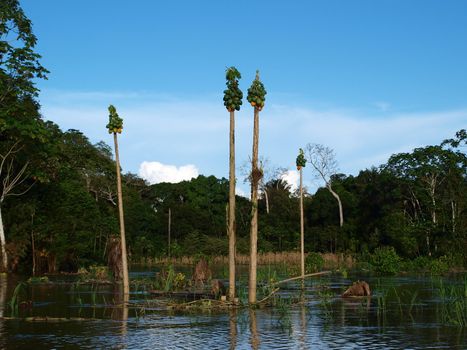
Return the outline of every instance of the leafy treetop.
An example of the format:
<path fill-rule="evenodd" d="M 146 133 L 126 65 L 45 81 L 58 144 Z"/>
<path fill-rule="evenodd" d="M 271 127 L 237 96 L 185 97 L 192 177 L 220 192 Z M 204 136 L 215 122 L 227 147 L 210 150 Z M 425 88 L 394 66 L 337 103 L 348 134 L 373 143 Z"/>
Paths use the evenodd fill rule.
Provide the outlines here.
<path fill-rule="evenodd" d="M 298 170 L 302 169 L 301 168 L 306 166 L 306 163 L 307 161 L 304 155 L 304 152 L 302 148 L 299 149 L 299 154 L 296 159 L 296 165 Z"/>
<path fill-rule="evenodd" d="M 34 51 L 37 40 L 32 31 L 31 21 L 27 18 L 20 6 L 18 0 L 1 0 L 0 5 L 0 132 L 7 133 L 12 137 L 19 136 L 24 137 L 43 138 L 35 131 L 44 129 L 38 125 L 39 114 L 38 112 L 39 106 L 35 99 L 39 90 L 35 87 L 33 80 L 37 78 L 45 79 L 48 72 L 39 62 L 41 56 Z"/>
<path fill-rule="evenodd" d="M 243 93 L 238 86 L 238 81 L 241 77 L 240 72 L 233 66 L 226 69 L 226 77 L 227 83 L 226 81 L 227 88 L 224 92 L 224 105 L 230 113 L 235 110 L 239 111 L 242 104 Z"/>
<path fill-rule="evenodd" d="M 119 117 L 115 107 L 111 104 L 108 108 L 109 112 L 109 122 L 106 126 L 108 129 L 109 134 L 114 133 L 121 133 L 123 128 L 123 119 Z"/>
<path fill-rule="evenodd" d="M 260 80 L 259 76 L 259 72 L 257 69 L 255 79 L 252 83 L 252 84 L 248 90 L 248 94 L 247 99 L 250 104 L 254 107 L 261 111 L 264 106 L 265 102 L 265 96 L 267 93 L 262 82 Z"/>

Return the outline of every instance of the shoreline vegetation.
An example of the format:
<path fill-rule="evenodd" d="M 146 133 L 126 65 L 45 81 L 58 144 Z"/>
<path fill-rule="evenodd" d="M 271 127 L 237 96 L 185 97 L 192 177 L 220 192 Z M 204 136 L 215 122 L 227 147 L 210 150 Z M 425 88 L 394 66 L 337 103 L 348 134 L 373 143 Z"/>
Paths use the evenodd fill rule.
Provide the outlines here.
<path fill-rule="evenodd" d="M 258 265 L 279 264 L 291 264 L 299 266 L 301 257 L 300 252 L 268 252 L 264 253 L 258 253 L 257 258 Z M 150 265 L 165 264 L 193 265 L 199 260 L 199 256 L 183 256 L 179 257 L 174 257 L 144 258 L 134 262 L 134 264 Z M 324 261 L 324 267 L 331 268 L 341 266 L 351 269 L 355 262 L 353 257 L 351 255 L 327 253 L 321 254 Z M 206 257 L 211 264 L 228 264 L 228 256 L 221 255 L 217 256 L 208 256 Z M 236 263 L 239 265 L 248 265 L 250 258 L 248 254 L 236 254 Z"/>

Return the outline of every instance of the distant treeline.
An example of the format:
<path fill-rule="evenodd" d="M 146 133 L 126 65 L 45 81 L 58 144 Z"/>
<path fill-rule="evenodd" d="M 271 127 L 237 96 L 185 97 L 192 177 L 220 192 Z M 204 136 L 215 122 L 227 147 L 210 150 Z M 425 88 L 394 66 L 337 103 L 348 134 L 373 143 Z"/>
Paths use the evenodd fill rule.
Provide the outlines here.
<path fill-rule="evenodd" d="M 466 143 L 455 144 L 455 139 L 442 145 L 420 148 L 408 153 L 394 155 L 382 166 L 361 171 L 357 176 L 336 175 L 332 177 L 333 188 L 341 196 L 345 217 L 344 227 L 340 228 L 337 203 L 327 189 L 321 187 L 313 194 L 307 194 L 304 200 L 305 222 L 305 243 L 307 252 L 343 252 L 363 256 L 380 246 L 393 246 L 400 256 L 408 258 L 449 255 L 462 264 L 466 264 L 467 228 L 467 157 L 460 150 Z M 116 202 L 115 164 L 112 158 L 110 147 L 102 142 L 94 145 L 78 130 L 61 131 L 56 125 L 39 119 L 38 123 L 46 140 L 10 136 L 13 140 L 2 139 L 0 151 L 3 156 L 13 142 L 18 142 L 14 155 L 12 173 L 26 164 L 25 180 L 15 188 L 15 193 L 23 195 L 7 197 L 1 205 L 11 268 L 20 267 L 28 271 L 32 269 L 34 255 L 36 272 L 75 271 L 81 266 L 92 264 L 104 264 L 106 260 L 106 245 L 111 235 L 118 235 L 118 216 Z M 175 184 L 165 183 L 150 185 L 134 174 L 122 176 L 127 239 L 131 260 L 136 261 L 143 257 L 161 256 L 168 253 L 169 209 L 171 214 L 171 255 L 226 255 L 228 251 L 226 220 L 226 207 L 228 200 L 228 180 L 202 176 Z M 287 183 L 278 178 L 263 185 L 259 203 L 259 252 L 299 250 L 299 203 L 297 193 L 293 193 Z M 237 197 L 237 248 L 239 253 L 248 253 L 251 204 L 247 198 Z M 8 174 L 4 170 L 1 180 Z M 266 206 L 266 195 L 268 200 L 268 212 Z"/>

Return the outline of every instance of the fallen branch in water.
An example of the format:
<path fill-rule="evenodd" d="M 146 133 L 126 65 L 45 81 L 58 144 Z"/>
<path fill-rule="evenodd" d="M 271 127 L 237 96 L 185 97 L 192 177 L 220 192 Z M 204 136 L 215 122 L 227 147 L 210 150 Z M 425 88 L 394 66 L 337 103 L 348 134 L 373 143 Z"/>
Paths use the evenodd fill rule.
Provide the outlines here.
<path fill-rule="evenodd" d="M 170 304 L 167 306 L 171 309 L 188 309 L 192 307 L 196 307 L 205 309 L 208 308 L 224 308 L 237 307 L 240 305 L 227 301 L 225 301 L 213 299 L 197 299 L 199 300 L 189 301 L 191 302 L 181 303 Z"/>
<path fill-rule="evenodd" d="M 327 274 L 329 274 L 333 271 L 321 271 L 323 272 L 318 272 L 304 275 L 303 278 L 311 277 L 316 276 Z M 274 283 L 271 285 L 276 285 L 292 281 L 300 279 L 302 279 L 302 276 L 296 276 L 298 277 L 294 277 L 290 278 L 280 281 Z"/>
<path fill-rule="evenodd" d="M 256 303 L 259 304 L 264 302 L 270 298 L 272 296 L 278 291 L 279 291 L 279 288 L 275 288 L 270 294 L 261 300 Z"/>

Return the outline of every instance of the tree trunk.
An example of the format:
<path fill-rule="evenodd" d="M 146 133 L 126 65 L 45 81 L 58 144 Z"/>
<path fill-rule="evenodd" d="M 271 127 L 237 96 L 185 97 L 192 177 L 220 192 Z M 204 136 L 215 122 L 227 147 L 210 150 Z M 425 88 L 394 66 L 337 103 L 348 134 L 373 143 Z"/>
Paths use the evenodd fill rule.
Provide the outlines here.
<path fill-rule="evenodd" d="M 452 233 L 454 234 L 456 231 L 456 203 L 453 201 L 451 201 L 451 207 L 452 225 Z"/>
<path fill-rule="evenodd" d="M 251 198 L 252 206 L 251 217 L 250 240 L 250 255 L 249 278 L 249 304 L 255 304 L 257 300 L 256 298 L 257 276 L 257 242 L 258 220 L 258 184 L 262 175 L 258 167 L 258 154 L 259 132 L 259 111 L 255 106 L 254 113 L 254 122 L 253 141 L 252 162 L 251 185 Z"/>
<path fill-rule="evenodd" d="M 334 191 L 330 185 L 327 186 L 327 187 L 330 192 L 337 201 L 338 201 L 339 211 L 340 227 L 342 227 L 344 222 L 343 209 L 341 200 L 339 195 Z"/>
<path fill-rule="evenodd" d="M 114 132 L 114 136 L 115 154 L 116 162 L 117 184 L 118 204 L 119 212 L 120 228 L 121 256 L 122 260 L 123 280 L 123 294 L 129 294 L 129 282 L 128 271 L 127 254 L 125 233 L 124 220 L 123 204 L 122 195 L 122 190 L 120 170 L 119 153 L 118 148 L 117 133 Z"/>
<path fill-rule="evenodd" d="M 169 208 L 168 215 L 168 257 L 170 260 L 171 254 L 171 208 Z"/>
<path fill-rule="evenodd" d="M 236 182 L 235 175 L 235 118 L 234 111 L 230 111 L 230 139 L 229 146 L 230 150 L 229 165 L 229 216 L 228 214 L 229 222 L 228 226 L 229 232 L 229 300 L 234 302 L 235 294 L 236 270 L 236 231 L 235 208 L 236 204 L 235 193 Z"/>
<path fill-rule="evenodd" d="M 303 196 L 302 175 L 302 169 L 300 166 L 300 221 L 301 243 L 301 268 L 302 284 L 302 288 L 304 288 L 305 264 L 304 241 L 304 226 L 303 205 Z"/>
<path fill-rule="evenodd" d="M 35 246 L 34 227 L 34 211 L 31 215 L 31 240 L 32 258 L 32 275 L 35 276 L 36 276 L 36 255 Z"/>
<path fill-rule="evenodd" d="M 8 268 L 7 262 L 8 262 L 7 254 L 6 249 L 6 243 L 4 229 L 2 217 L 1 208 L 1 201 L 0 204 L 0 241 L 2 260 L 2 264 L 0 270 L 1 271 L 7 272 Z"/>
<path fill-rule="evenodd" d="M 264 192 L 263 190 L 265 196 L 266 212 L 268 214 L 270 213 L 269 206 L 269 200 L 267 190 L 268 189 L 264 188 Z"/>

